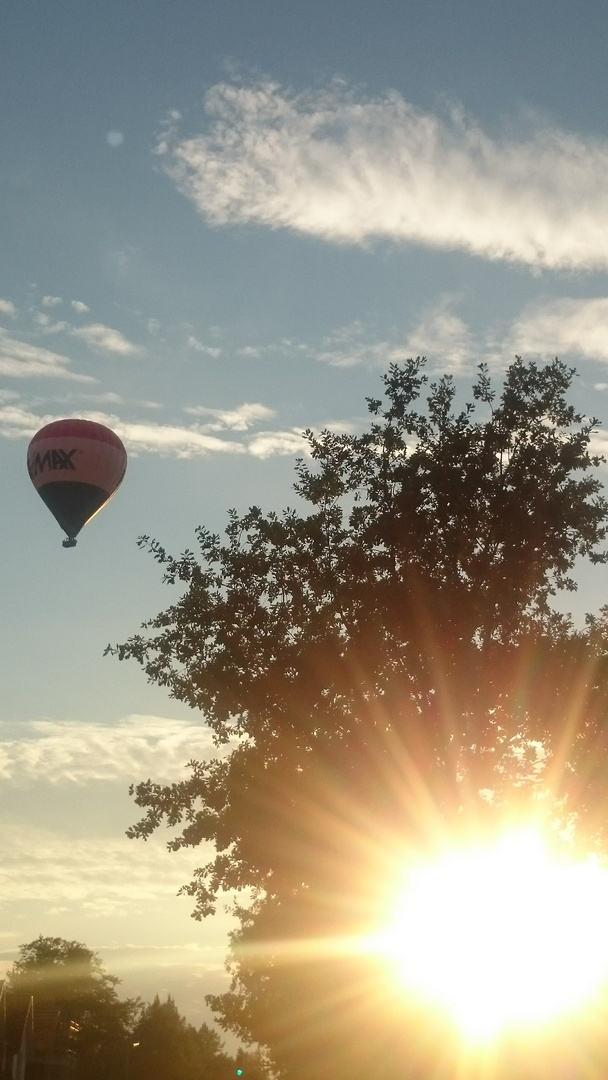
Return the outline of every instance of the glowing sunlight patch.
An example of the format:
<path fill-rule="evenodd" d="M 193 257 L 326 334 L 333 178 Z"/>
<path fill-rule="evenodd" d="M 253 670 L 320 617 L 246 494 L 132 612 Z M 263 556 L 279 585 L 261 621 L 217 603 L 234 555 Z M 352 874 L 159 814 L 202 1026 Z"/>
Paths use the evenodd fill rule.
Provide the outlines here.
<path fill-rule="evenodd" d="M 537 832 L 511 831 L 495 844 L 449 850 L 432 863 L 420 864 L 409 873 L 388 930 L 382 937 L 382 945 L 398 968 L 398 978 L 407 990 L 444 1008 L 455 1020 L 462 1032 L 472 1041 L 483 1042 L 510 1028 L 529 1028 L 575 1010 L 591 998 L 608 977 L 608 872 L 596 862 L 559 858 L 550 851 Z"/>

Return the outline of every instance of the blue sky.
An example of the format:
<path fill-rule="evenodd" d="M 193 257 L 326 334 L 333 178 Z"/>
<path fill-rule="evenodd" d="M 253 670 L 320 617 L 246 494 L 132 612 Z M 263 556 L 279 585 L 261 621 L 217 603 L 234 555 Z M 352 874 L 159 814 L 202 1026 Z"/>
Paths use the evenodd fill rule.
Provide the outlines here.
<path fill-rule="evenodd" d="M 171 599 L 154 563 L 136 548 L 137 535 L 150 533 L 175 552 L 192 545 L 198 523 L 221 530 L 228 507 L 293 505 L 293 465 L 305 426 L 359 430 L 365 422 L 365 396 L 378 393 L 380 375 L 391 360 L 426 352 L 432 372 L 451 371 L 464 389 L 481 359 L 499 375 L 515 353 L 544 361 L 557 355 L 577 367 L 576 402 L 606 422 L 608 383 L 608 122 L 606 118 L 608 7 L 602 0 L 515 2 L 312 0 L 108 0 L 103 6 L 82 0 L 5 0 L 0 15 L 0 452 L 2 493 L 0 587 L 0 797 L 5 827 L 0 845 L 0 962 L 10 962 L 18 945 L 42 933 L 78 938 L 99 951 L 130 993 L 171 990 L 192 1020 L 201 1019 L 203 994 L 221 985 L 227 918 L 194 924 L 187 899 L 174 896 L 198 859 L 165 855 L 162 836 L 147 845 L 126 841 L 123 832 L 136 816 L 126 790 L 131 781 L 179 777 L 184 761 L 210 745 L 202 722 L 127 666 L 102 656 L 106 642 L 123 640 Z M 66 416 L 89 416 L 111 425 L 126 442 L 130 462 L 123 488 L 70 552 L 26 475 L 27 441 L 45 421 Z M 604 601 L 607 572 L 583 576 L 580 606 Z"/>

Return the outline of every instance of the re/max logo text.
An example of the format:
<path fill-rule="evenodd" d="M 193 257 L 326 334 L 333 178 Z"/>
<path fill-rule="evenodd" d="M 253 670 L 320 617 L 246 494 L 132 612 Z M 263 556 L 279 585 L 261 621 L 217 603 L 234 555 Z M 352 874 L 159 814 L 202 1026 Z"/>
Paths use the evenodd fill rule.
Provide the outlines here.
<path fill-rule="evenodd" d="M 38 452 L 29 464 L 30 475 L 34 477 L 48 469 L 49 471 L 60 470 L 75 470 L 75 466 L 72 460 L 72 456 L 76 453 L 76 448 L 68 451 L 61 449 L 49 449 L 42 455 Z"/>

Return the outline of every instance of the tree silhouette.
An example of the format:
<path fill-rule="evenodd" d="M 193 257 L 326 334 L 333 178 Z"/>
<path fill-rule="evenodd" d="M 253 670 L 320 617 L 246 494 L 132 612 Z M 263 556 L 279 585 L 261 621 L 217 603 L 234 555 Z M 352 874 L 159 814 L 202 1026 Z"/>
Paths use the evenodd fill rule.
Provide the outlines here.
<path fill-rule="evenodd" d="M 35 1017 L 47 1009 L 56 1015 L 52 1039 L 47 1051 L 57 1058 L 67 1054 L 75 1063 L 75 1080 L 114 1080 L 121 1075 L 126 1041 L 133 1021 L 137 1004 L 134 999 L 120 1000 L 115 989 L 120 979 L 105 972 L 99 956 L 80 942 L 39 935 L 37 939 L 20 947 L 19 956 L 7 974 L 7 985 L 10 1003 L 19 1006 L 34 998 Z"/>
<path fill-rule="evenodd" d="M 372 422 L 364 434 L 306 433 L 308 457 L 298 462 L 296 492 L 306 505 L 303 511 L 230 513 L 225 543 L 202 527 L 197 532 L 199 552 L 172 557 L 157 540 L 140 540 L 162 566 L 166 581 L 182 590 L 179 599 L 114 652 L 139 662 L 150 679 L 201 712 L 223 753 L 206 762 L 191 761 L 189 778 L 166 787 L 147 780 L 133 789 L 144 816 L 129 835 L 146 838 L 162 823 L 181 827 L 169 848 L 214 843 L 217 854 L 185 886 L 199 918 L 211 913 L 221 891 L 246 890 L 232 944 L 232 990 L 211 1000 L 223 1026 L 268 1047 L 279 1074 L 291 1080 L 400 1076 L 405 1068 L 428 1074 L 429 1057 L 414 1010 L 405 1014 L 387 995 L 385 972 L 371 959 L 345 954 L 339 944 L 364 933 L 379 915 L 391 876 L 407 850 L 426 850 L 445 836 L 491 827 L 503 816 L 535 812 L 575 822 L 590 844 L 605 842 L 607 611 L 589 619 L 584 631 L 551 608 L 556 592 L 575 588 L 571 575 L 578 558 L 604 563 L 608 510 L 589 445 L 596 421 L 580 415 L 567 400 L 574 373 L 557 360 L 543 367 L 517 359 L 509 368 L 498 396 L 482 364 L 468 404 L 457 406 L 455 383 L 447 376 L 426 388 L 423 358 L 392 366 L 383 379 L 385 399 L 367 399 Z"/>
<path fill-rule="evenodd" d="M 142 1008 L 141 1015 L 133 1033 L 133 1041 L 128 1073 L 131 1080 L 232 1080 L 235 1074 L 235 1061 L 224 1052 L 219 1035 L 205 1023 L 197 1030 L 181 1016 L 171 995 L 162 1003 L 157 995 L 152 1003 Z"/>

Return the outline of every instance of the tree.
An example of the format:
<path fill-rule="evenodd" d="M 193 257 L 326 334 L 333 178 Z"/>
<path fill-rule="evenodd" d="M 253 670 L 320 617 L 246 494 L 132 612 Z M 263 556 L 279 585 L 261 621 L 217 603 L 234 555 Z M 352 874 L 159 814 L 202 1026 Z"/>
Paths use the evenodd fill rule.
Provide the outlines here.
<path fill-rule="evenodd" d="M 41 936 L 20 948 L 19 957 L 7 974 L 7 984 L 11 1001 L 18 1003 L 34 998 L 35 1015 L 48 1006 L 58 1013 L 58 1020 L 53 1039 L 53 1052 L 57 1054 L 68 1051 L 76 1057 L 76 1080 L 113 1080 L 122 1073 L 126 1041 L 134 1018 L 136 1003 L 133 999 L 119 1000 L 116 990 L 119 979 L 105 972 L 99 956 L 80 942 Z"/>
<path fill-rule="evenodd" d="M 297 463 L 296 492 L 308 505 L 304 512 L 230 514 L 225 543 L 202 527 L 197 532 L 199 552 L 172 557 L 157 540 L 141 538 L 181 597 L 114 652 L 139 662 L 150 679 L 201 712 L 223 753 L 206 762 L 191 761 L 189 778 L 167 787 L 147 780 L 132 789 L 145 815 L 129 834 L 146 839 L 162 822 L 183 828 L 168 844 L 171 849 L 213 842 L 217 855 L 186 884 L 198 919 L 210 913 L 221 891 L 244 890 L 251 900 L 236 907 L 241 923 L 232 940 L 232 990 L 211 1000 L 223 1026 L 270 1048 L 274 1064 L 284 1078 L 389 1076 L 403 1071 L 404 1019 L 382 995 L 382 975 L 370 961 L 313 951 L 309 942 L 339 940 L 370 925 L 383 902 L 386 881 L 405 847 L 434 844 L 437 834 L 490 826 L 498 815 L 534 809 L 576 821 L 591 843 L 604 843 L 604 825 L 596 795 L 606 788 L 606 738 L 608 610 L 590 618 L 584 631 L 551 608 L 556 592 L 575 588 L 571 575 L 578 558 L 605 563 L 608 508 L 589 447 L 596 420 L 582 417 L 567 400 L 574 373 L 557 360 L 543 367 L 517 359 L 507 371 L 498 397 L 482 364 L 469 403 L 457 408 L 455 383 L 447 376 L 426 387 L 423 358 L 391 366 L 383 380 L 385 400 L 367 399 L 372 423 L 364 434 L 305 433 L 309 457 Z M 407 1054 L 425 1071 L 425 1050 L 416 1044 L 414 1022 Z M 559 743 L 561 768 L 551 768 L 553 747 Z M 369 1015 L 372 990 L 383 1007 Z"/>
<path fill-rule="evenodd" d="M 197 1030 L 181 1016 L 170 994 L 165 1002 L 161 1002 L 157 995 L 152 1003 L 142 1008 L 140 1017 L 133 1033 L 133 1043 L 129 1061 L 128 1075 L 133 1080 L 209 1080 L 232 1080 L 235 1074 L 235 1062 L 224 1051 L 219 1035 L 205 1023 Z"/>
<path fill-rule="evenodd" d="M 268 1074 L 267 1067 L 263 1055 L 259 1049 L 250 1053 L 241 1048 L 237 1052 L 235 1063 L 235 1067 L 236 1075 L 243 1077 L 243 1080 L 267 1080 Z"/>

